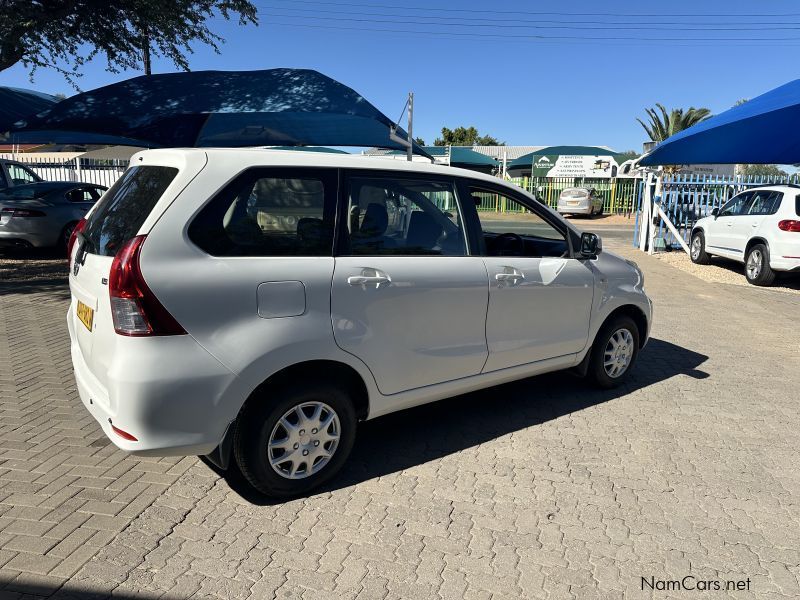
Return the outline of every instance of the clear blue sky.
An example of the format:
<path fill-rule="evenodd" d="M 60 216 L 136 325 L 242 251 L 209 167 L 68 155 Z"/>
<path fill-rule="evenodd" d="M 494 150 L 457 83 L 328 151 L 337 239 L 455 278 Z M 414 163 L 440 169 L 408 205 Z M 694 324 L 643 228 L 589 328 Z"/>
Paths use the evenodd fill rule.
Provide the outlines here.
<path fill-rule="evenodd" d="M 727 109 L 739 98 L 750 98 L 800 76 L 800 5 L 794 0 L 674 0 L 668 4 L 651 2 L 568 0 L 557 2 L 503 0 L 498 2 L 413 0 L 397 9 L 391 0 L 324 0 L 317 2 L 286 0 L 254 0 L 260 11 L 260 26 L 243 27 L 216 18 L 212 27 L 227 40 L 218 56 L 203 46 L 189 59 L 192 70 L 212 69 L 241 70 L 287 67 L 314 68 L 354 88 L 390 117 L 396 120 L 409 90 L 416 92 L 415 133 L 431 144 L 442 126 L 472 125 L 510 144 L 554 145 L 567 144 L 607 145 L 619 150 L 640 149 L 645 134 L 635 119 L 657 101 L 669 107 L 706 106 L 716 113 Z M 40 69 L 31 86 L 26 69 L 19 65 L 0 74 L 0 84 L 34 88 L 51 93 L 75 93 L 61 75 Z M 140 74 L 133 72 L 115 74 L 105 71 L 104 61 L 98 59 L 84 68 L 79 87 L 89 89 Z M 153 72 L 175 70 L 167 61 L 154 59 Z"/>

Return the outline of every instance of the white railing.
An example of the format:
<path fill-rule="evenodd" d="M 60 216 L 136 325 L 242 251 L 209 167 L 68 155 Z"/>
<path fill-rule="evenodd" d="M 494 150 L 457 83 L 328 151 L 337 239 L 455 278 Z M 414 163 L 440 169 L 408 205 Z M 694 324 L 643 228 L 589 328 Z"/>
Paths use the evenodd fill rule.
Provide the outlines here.
<path fill-rule="evenodd" d="M 68 153 L 63 158 L 58 156 L 17 153 L 0 153 L 0 159 L 14 160 L 27 166 L 44 180 L 55 181 L 68 181 L 92 183 L 109 187 L 120 177 L 128 165 L 129 160 L 83 158 Z"/>

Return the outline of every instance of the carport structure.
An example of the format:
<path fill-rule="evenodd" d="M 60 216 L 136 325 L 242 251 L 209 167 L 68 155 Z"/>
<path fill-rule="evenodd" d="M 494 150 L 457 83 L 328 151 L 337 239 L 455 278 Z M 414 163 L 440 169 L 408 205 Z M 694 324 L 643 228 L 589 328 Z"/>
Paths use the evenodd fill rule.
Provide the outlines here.
<path fill-rule="evenodd" d="M 674 135 L 658 145 L 654 150 L 639 161 L 639 166 L 678 165 L 710 163 L 719 164 L 800 164 L 800 139 L 792 133 L 800 129 L 800 80 L 794 80 Z M 655 232 L 651 217 L 658 214 L 688 254 L 689 248 L 657 201 L 660 197 L 663 186 L 663 172 L 649 172 L 646 182 L 643 203 L 642 224 L 648 229 L 641 232 L 639 248 L 643 250 L 649 246 L 649 252 L 653 251 Z"/>

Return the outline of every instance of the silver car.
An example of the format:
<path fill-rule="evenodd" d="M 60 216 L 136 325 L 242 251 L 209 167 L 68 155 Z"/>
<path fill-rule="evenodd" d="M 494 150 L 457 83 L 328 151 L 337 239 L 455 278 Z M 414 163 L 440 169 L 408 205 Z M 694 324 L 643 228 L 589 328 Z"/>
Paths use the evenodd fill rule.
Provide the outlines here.
<path fill-rule="evenodd" d="M 11 187 L 0 191 L 0 247 L 17 247 L 21 248 L 62 246 L 66 248 L 74 227 L 108 188 L 99 185 L 75 182 L 39 182 Z"/>
<path fill-rule="evenodd" d="M 557 211 L 561 214 L 580 214 L 591 215 L 603 213 L 603 199 L 594 188 L 579 187 L 565 188 L 560 194 L 557 205 Z"/>

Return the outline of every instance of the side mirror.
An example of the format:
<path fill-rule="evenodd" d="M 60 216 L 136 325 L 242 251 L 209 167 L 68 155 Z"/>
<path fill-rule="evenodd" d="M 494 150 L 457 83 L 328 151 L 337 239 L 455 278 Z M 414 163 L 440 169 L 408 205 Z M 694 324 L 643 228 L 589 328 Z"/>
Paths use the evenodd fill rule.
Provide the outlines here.
<path fill-rule="evenodd" d="M 596 234 L 588 232 L 583 232 L 581 235 L 580 257 L 589 259 L 596 258 L 598 254 L 602 251 L 602 242 L 600 237 Z"/>
<path fill-rule="evenodd" d="M 715 218 L 717 218 L 719 215 L 719 208 L 716 208 L 716 207 L 711 210 L 711 215 Z"/>

